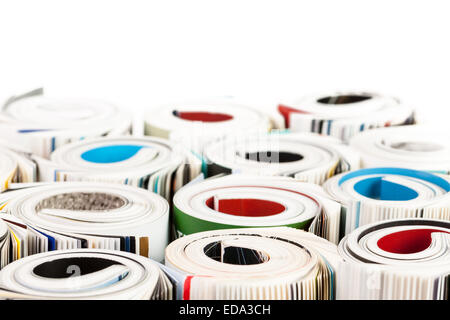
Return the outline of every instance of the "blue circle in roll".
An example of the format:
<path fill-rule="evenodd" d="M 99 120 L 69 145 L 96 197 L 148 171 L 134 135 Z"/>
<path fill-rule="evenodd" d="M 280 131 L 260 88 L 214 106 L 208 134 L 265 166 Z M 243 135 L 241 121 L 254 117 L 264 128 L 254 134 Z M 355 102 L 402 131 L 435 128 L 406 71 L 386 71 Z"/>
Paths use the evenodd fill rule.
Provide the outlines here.
<path fill-rule="evenodd" d="M 131 158 L 137 154 L 143 147 L 139 145 L 112 145 L 106 146 L 99 147 L 86 151 L 81 154 L 81 158 L 86 161 L 94 163 L 113 163 L 123 161 Z"/>
<path fill-rule="evenodd" d="M 414 189 L 383 179 L 383 175 L 395 175 L 413 178 L 428 182 L 440 187 L 447 192 L 450 192 L 450 183 L 446 180 L 438 176 L 428 172 L 401 168 L 368 168 L 354 171 L 344 175 L 339 181 L 339 185 L 351 179 L 358 177 L 369 175 L 382 175 L 378 177 L 371 177 L 358 181 L 353 187 L 356 192 L 366 197 L 379 200 L 392 201 L 406 201 L 414 199 L 419 195 Z"/>
<path fill-rule="evenodd" d="M 403 185 L 397 184 L 387 180 L 383 179 L 383 177 L 374 177 L 359 181 L 353 186 L 355 191 L 364 196 L 372 199 L 388 201 L 405 201 L 412 200 L 418 197 L 418 193 L 414 190 Z"/>

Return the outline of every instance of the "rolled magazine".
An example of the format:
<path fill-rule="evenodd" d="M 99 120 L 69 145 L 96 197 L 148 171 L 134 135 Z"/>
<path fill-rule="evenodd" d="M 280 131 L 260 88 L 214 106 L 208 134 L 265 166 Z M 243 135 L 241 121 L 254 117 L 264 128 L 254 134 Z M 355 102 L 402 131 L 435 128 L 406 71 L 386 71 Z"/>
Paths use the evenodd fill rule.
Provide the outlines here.
<path fill-rule="evenodd" d="M 168 278 L 155 262 L 149 259 L 130 253 L 96 249 L 77 249 L 73 250 L 55 251 L 33 255 L 14 262 L 0 271 L 0 299 L 41 299 L 63 300 L 68 299 L 72 300 L 79 299 L 86 300 L 91 299 L 100 300 L 166 300 L 172 298 L 172 285 Z"/>
<path fill-rule="evenodd" d="M 359 168 L 360 159 L 358 155 L 338 140 L 313 134 L 286 134 L 275 133 L 261 135 L 254 137 L 241 137 L 231 136 L 215 143 L 211 143 L 205 150 L 205 156 L 208 166 L 208 176 L 224 173 L 241 173 L 271 176 L 288 176 L 300 181 L 322 184 L 328 178 L 336 174 Z"/>
<path fill-rule="evenodd" d="M 400 219 L 402 220 L 383 221 L 367 225 L 357 229 L 344 238 L 339 245 L 339 252 L 344 261 L 339 268 L 339 273 L 337 289 L 337 299 L 412 300 L 436 300 L 449 299 L 450 267 L 450 222 L 441 220 L 417 219 Z"/>
<path fill-rule="evenodd" d="M 164 260 L 164 250 L 169 240 L 169 206 L 166 200 L 158 195 L 135 187 L 111 184 L 82 182 L 56 183 L 27 185 L 23 188 L 8 192 L 0 195 L 0 204 L 4 213 L 0 215 L 2 226 L 7 225 L 9 252 L 1 262 L 4 265 L 13 260 L 37 253 L 56 250 L 82 248 L 99 248 L 131 252 L 160 261 Z"/>
<path fill-rule="evenodd" d="M 178 278 L 177 297 L 186 300 L 214 299 L 223 300 L 237 300 L 244 299 L 255 300 L 278 299 L 300 300 L 335 299 L 335 269 L 340 259 L 335 245 L 310 233 L 291 228 L 282 227 L 280 228 L 260 228 L 219 230 L 196 233 L 180 238 L 173 242 L 167 247 L 165 265 L 174 270 Z"/>
<path fill-rule="evenodd" d="M 173 200 L 173 207 L 174 221 L 178 236 L 204 231 L 220 229 L 258 227 L 287 226 L 310 231 L 337 244 L 339 240 L 339 229 L 341 205 L 329 197 L 320 186 L 308 183 L 302 183 L 286 177 L 267 177 L 240 175 L 232 175 L 223 177 L 207 179 L 199 182 L 186 185 L 177 192 Z"/>
<path fill-rule="evenodd" d="M 415 123 L 415 117 L 413 109 L 407 105 L 400 103 L 397 99 L 375 93 L 363 92 L 337 92 L 330 94 L 321 94 L 308 96 L 292 102 L 284 102 L 278 106 L 278 110 L 284 117 L 286 126 L 293 132 L 313 132 L 321 134 L 334 136 L 347 142 L 353 136 L 359 132 L 370 129 L 381 127 L 412 124 Z"/>
<path fill-rule="evenodd" d="M 450 182 L 445 178 L 428 172 L 402 168 L 368 168 L 345 173 L 331 178 L 324 184 L 324 188 L 332 198 L 340 202 L 343 206 L 341 225 L 346 234 L 361 226 L 375 222 L 389 219 L 410 218 L 426 218 L 450 220 Z"/>
<path fill-rule="evenodd" d="M 403 126 L 370 130 L 358 134 L 350 140 L 350 146 L 360 154 L 361 158 L 361 164 L 363 168 L 384 166 L 395 167 L 403 167 L 446 175 L 450 174 L 450 143 L 448 139 L 450 132 L 442 128 L 433 128 L 429 126 Z"/>
<path fill-rule="evenodd" d="M 101 101 L 82 99 L 60 99 L 45 96 L 43 89 L 38 89 L 12 97 L 3 103 L 0 115 L 0 135 L 8 137 L 9 141 L 40 157 L 48 158 L 52 152 L 61 146 L 71 142 L 93 137 L 122 135 L 131 132 L 131 115 L 114 105 Z"/>

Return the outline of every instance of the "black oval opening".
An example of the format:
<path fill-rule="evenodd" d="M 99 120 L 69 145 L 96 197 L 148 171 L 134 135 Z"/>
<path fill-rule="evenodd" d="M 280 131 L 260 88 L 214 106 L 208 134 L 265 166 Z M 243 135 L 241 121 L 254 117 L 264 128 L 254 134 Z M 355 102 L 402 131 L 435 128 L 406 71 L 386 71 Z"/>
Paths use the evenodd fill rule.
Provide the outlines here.
<path fill-rule="evenodd" d="M 45 262 L 35 267 L 33 271 L 36 275 L 47 278 L 52 278 L 59 279 L 71 277 L 75 275 L 80 276 L 100 271 L 113 265 L 122 265 L 115 261 L 101 258 L 91 257 L 73 257 L 71 258 L 64 258 L 51 261 Z"/>
<path fill-rule="evenodd" d="M 263 263 L 268 261 L 269 257 L 263 253 L 259 251 L 247 248 L 237 247 L 233 246 L 229 246 L 223 247 L 222 242 L 218 241 L 208 244 L 204 249 L 205 255 L 214 260 L 219 262 L 237 265 L 251 265 Z"/>
<path fill-rule="evenodd" d="M 303 156 L 299 154 L 287 152 L 269 151 L 258 151 L 260 152 L 246 153 L 245 155 L 245 159 L 259 162 L 270 163 L 284 163 L 298 161 L 303 159 Z"/>
<path fill-rule="evenodd" d="M 317 102 L 324 104 L 331 104 L 335 105 L 344 104 L 348 104 L 360 102 L 371 99 L 372 97 L 368 95 L 339 95 L 335 96 L 330 96 L 322 98 L 317 100 Z"/>

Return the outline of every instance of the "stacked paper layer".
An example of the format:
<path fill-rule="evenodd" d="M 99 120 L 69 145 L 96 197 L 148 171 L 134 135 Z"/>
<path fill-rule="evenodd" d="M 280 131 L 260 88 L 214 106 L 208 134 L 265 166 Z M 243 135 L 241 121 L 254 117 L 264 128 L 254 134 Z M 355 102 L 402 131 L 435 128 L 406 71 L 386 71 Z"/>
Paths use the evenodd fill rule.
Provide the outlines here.
<path fill-rule="evenodd" d="M 29 158 L 28 154 L 23 153 L 19 151 L 14 151 L 6 147 L 8 144 L 0 142 L 0 191 L 4 191 L 8 189 L 11 183 L 20 182 L 33 182 L 37 180 L 37 171 L 36 164 Z"/>

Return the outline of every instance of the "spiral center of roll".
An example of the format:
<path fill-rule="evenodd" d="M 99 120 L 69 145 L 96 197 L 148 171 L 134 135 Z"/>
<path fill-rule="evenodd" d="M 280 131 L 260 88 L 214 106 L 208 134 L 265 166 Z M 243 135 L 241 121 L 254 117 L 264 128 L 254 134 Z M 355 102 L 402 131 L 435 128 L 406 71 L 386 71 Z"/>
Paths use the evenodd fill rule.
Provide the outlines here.
<path fill-rule="evenodd" d="M 37 108 L 44 112 L 51 113 L 54 117 L 58 116 L 60 118 L 68 120 L 85 120 L 90 118 L 94 116 L 95 114 L 94 110 L 79 103 L 71 102 L 66 102 L 56 101 L 54 102 L 48 101 L 44 104 L 37 105 Z"/>
<path fill-rule="evenodd" d="M 260 151 L 256 152 L 249 152 L 245 153 L 245 159 L 258 162 L 269 163 L 285 163 L 299 161 L 304 158 L 302 155 L 294 153 L 282 151 Z"/>
<path fill-rule="evenodd" d="M 440 145 L 429 142 L 423 142 L 419 141 L 411 142 L 406 141 L 404 142 L 393 143 L 389 145 L 391 148 L 401 150 L 413 152 L 432 152 L 441 150 L 444 148 Z"/>
<path fill-rule="evenodd" d="M 44 209 L 57 209 L 79 211 L 87 210 L 92 211 L 104 211 L 117 209 L 125 205 L 125 200 L 117 195 L 97 192 L 76 192 L 72 193 L 64 193 L 52 196 L 42 200 L 38 203 L 35 209 L 38 212 Z"/>
<path fill-rule="evenodd" d="M 267 262 L 270 259 L 267 255 L 260 251 L 243 247 L 229 246 L 224 245 L 222 241 L 219 241 L 208 244 L 204 249 L 205 255 L 214 260 L 223 263 L 238 265 L 252 265 L 259 264 Z"/>
<path fill-rule="evenodd" d="M 436 229 L 413 229 L 411 230 L 406 230 L 393 233 L 387 235 L 379 239 L 377 243 L 378 247 L 383 250 L 391 253 L 400 254 L 411 254 L 420 252 L 425 250 L 430 246 L 432 241 L 431 234 L 436 232 L 440 232 L 449 233 L 444 231 Z"/>
<path fill-rule="evenodd" d="M 354 95 L 343 95 L 329 96 L 318 99 L 317 102 L 319 103 L 331 105 L 335 105 L 346 104 L 356 103 L 368 100 L 372 98 L 371 96 L 367 95 L 358 95 L 352 94 Z"/>
<path fill-rule="evenodd" d="M 382 177 L 374 177 L 365 179 L 358 182 L 354 185 L 354 190 L 360 194 L 364 196 L 375 200 L 392 201 L 405 201 L 412 200 L 418 197 L 418 193 L 414 190 L 405 186 L 387 180 Z"/>
<path fill-rule="evenodd" d="M 233 116 L 224 113 L 202 112 L 182 112 L 175 110 L 174 109 L 173 114 L 173 115 L 181 119 L 189 121 L 210 122 L 220 122 L 227 121 L 233 119 Z"/>
<path fill-rule="evenodd" d="M 216 211 L 230 215 L 250 217 L 262 217 L 275 215 L 281 213 L 287 209 L 281 204 L 273 201 L 268 200 L 256 199 L 245 198 L 237 199 L 221 199 L 217 200 L 212 197 L 206 200 L 206 205 L 210 208 Z"/>
<path fill-rule="evenodd" d="M 94 257 L 73 257 L 69 258 L 58 259 L 42 263 L 34 268 L 33 271 L 36 275 L 47 278 L 60 279 L 76 276 L 81 276 L 100 271 L 114 265 L 122 265 L 121 263 L 111 260 Z"/>
<path fill-rule="evenodd" d="M 108 146 L 104 146 L 91 149 L 82 153 L 81 158 L 86 161 L 93 163 L 113 163 L 127 160 L 131 158 L 137 154 L 144 147 L 140 145 L 110 145 Z"/>

